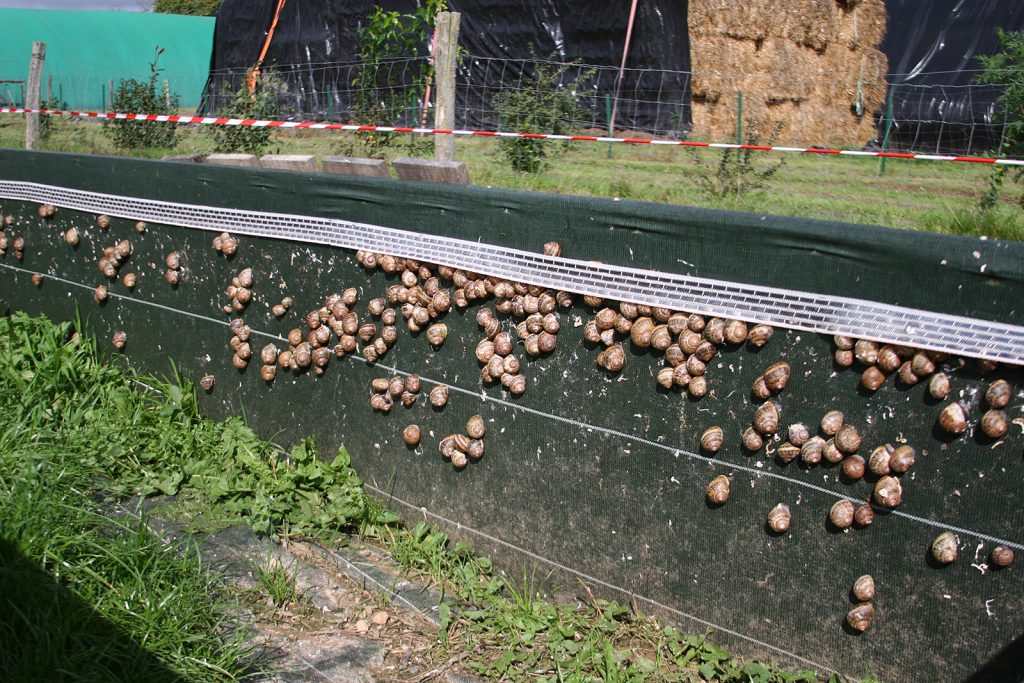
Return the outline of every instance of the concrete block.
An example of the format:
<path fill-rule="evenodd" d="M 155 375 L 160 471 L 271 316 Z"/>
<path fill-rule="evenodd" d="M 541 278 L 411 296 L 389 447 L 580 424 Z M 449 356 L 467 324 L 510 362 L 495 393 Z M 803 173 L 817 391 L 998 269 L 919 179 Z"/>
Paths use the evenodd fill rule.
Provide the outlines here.
<path fill-rule="evenodd" d="M 200 154 L 195 154 L 165 155 L 160 160 L 192 163 L 202 163 L 206 160 L 206 155 Z"/>
<path fill-rule="evenodd" d="M 385 160 L 337 156 L 327 156 L 322 159 L 324 173 L 329 173 L 343 175 L 369 177 L 390 177 Z"/>
<path fill-rule="evenodd" d="M 317 165 L 315 156 L 311 155 L 287 154 L 269 154 L 260 157 L 260 166 L 264 168 L 273 169 L 307 172 L 316 172 L 319 170 Z"/>
<path fill-rule="evenodd" d="M 463 162 L 453 161 L 442 161 L 404 157 L 394 159 L 392 163 L 400 179 L 439 183 L 468 185 L 470 182 L 467 168 Z"/>
<path fill-rule="evenodd" d="M 249 154 L 209 154 L 206 159 L 206 163 L 219 165 L 254 168 L 259 167 L 259 160 L 255 155 Z"/>

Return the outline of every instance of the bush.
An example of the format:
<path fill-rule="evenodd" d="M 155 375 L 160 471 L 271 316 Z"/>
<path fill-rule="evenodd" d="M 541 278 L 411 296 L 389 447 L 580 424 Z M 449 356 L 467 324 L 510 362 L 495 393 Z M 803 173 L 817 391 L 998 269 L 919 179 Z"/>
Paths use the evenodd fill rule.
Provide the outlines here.
<path fill-rule="evenodd" d="M 717 200 L 739 197 L 749 192 L 764 189 L 777 171 L 786 163 L 784 159 L 763 167 L 759 163 L 759 151 L 749 149 L 723 149 L 720 154 L 718 162 L 713 169 L 701 152 L 693 151 L 694 159 L 698 167 L 704 171 L 698 178 L 699 188 L 706 199 Z M 754 146 L 761 144 L 757 121 L 752 121 L 748 127 L 748 132 L 745 144 Z M 773 145 L 785 124 L 776 123 L 766 145 Z"/>
<path fill-rule="evenodd" d="M 500 116 L 502 129 L 513 132 L 567 134 L 573 133 L 574 122 L 581 117 L 582 109 L 577 104 L 576 93 L 582 83 L 593 77 L 594 70 L 583 71 L 571 80 L 566 80 L 566 73 L 579 63 L 556 64 L 535 59 L 533 63 L 533 76 L 522 80 L 521 88 L 503 90 L 494 99 L 493 103 Z M 553 142 L 527 138 L 501 138 L 499 148 L 506 162 L 517 172 L 538 173 L 545 167 L 548 148 Z"/>
<path fill-rule="evenodd" d="M 280 96 L 286 89 L 282 81 L 272 71 L 258 75 L 255 81 L 255 89 L 250 93 L 248 84 L 244 82 L 237 91 L 231 93 L 229 85 L 225 84 L 226 93 L 231 102 L 230 106 L 218 111 L 216 115 L 226 118 L 253 119 L 270 119 L 284 114 L 284 109 L 279 103 Z M 246 153 L 258 155 L 264 153 L 271 143 L 272 129 L 265 127 L 239 126 L 218 126 L 211 127 L 215 151 L 219 153 Z"/>
<path fill-rule="evenodd" d="M 178 97 L 169 93 L 158 87 L 161 70 L 158 65 L 158 61 L 164 50 L 157 46 L 154 58 L 150 65 L 151 74 L 148 80 L 143 82 L 132 79 L 122 79 L 115 89 L 112 98 L 112 108 L 118 112 L 173 115 L 178 113 Z M 176 143 L 177 127 L 174 123 L 127 120 L 113 120 L 104 122 L 104 132 L 118 149 L 153 148 L 173 148 Z"/>
<path fill-rule="evenodd" d="M 998 152 L 1002 155 L 1017 157 L 1024 156 L 1024 32 L 1006 32 L 1001 29 L 996 29 L 1000 42 L 1000 51 L 994 55 L 978 57 L 982 70 L 974 80 L 979 83 L 1000 84 L 1006 86 L 1004 91 L 997 101 L 998 110 L 1004 114 L 1006 123 L 1002 145 Z M 979 201 L 978 210 L 989 211 L 997 205 L 1007 173 L 1007 166 L 998 166 L 992 169 L 988 188 Z M 1013 172 L 1015 180 L 1020 180 L 1021 172 L 1017 170 Z M 1024 209 L 1024 195 L 1018 201 Z"/>

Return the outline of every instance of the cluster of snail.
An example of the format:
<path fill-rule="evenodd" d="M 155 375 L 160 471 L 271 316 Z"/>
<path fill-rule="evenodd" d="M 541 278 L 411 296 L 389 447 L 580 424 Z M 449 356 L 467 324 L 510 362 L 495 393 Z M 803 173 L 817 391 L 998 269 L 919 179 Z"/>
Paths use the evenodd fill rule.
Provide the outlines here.
<path fill-rule="evenodd" d="M 15 235 L 13 238 L 9 238 L 4 230 L 14 224 L 14 215 L 6 215 L 3 219 L 3 224 L 0 228 L 0 256 L 6 256 L 8 250 L 11 250 L 16 260 L 23 261 L 26 243 L 24 237 Z"/>
<path fill-rule="evenodd" d="M 836 348 L 834 355 L 836 364 L 842 367 L 851 367 L 855 361 L 865 368 L 861 373 L 860 385 L 871 392 L 880 388 L 890 374 L 895 373 L 903 385 L 912 386 L 932 376 L 937 370 L 936 364 L 950 360 L 950 354 L 934 351 L 917 350 L 906 346 L 887 344 L 882 345 L 874 341 L 837 335 L 833 338 Z M 943 390 L 943 379 L 936 379 L 934 389 L 930 387 L 933 396 L 942 399 L 948 391 L 948 380 Z"/>
<path fill-rule="evenodd" d="M 851 594 L 858 604 L 849 610 L 846 617 L 847 624 L 856 632 L 862 633 L 870 627 L 875 615 L 875 610 L 872 602 L 876 596 L 876 589 L 874 580 L 871 575 L 862 575 L 855 582 L 851 590 Z"/>
<path fill-rule="evenodd" d="M 231 283 L 226 287 L 225 291 L 230 303 L 223 305 L 223 311 L 228 314 L 237 313 L 243 313 L 251 301 L 253 296 L 252 291 L 254 283 L 253 272 L 251 268 L 244 268 L 238 272 L 237 276 L 232 277 Z"/>
<path fill-rule="evenodd" d="M 474 415 L 467 421 L 465 433 L 447 435 L 439 443 L 439 449 L 444 459 L 450 461 L 454 468 L 458 470 L 465 468 L 470 461 L 477 462 L 484 456 L 484 438 L 486 431 L 484 420 L 481 415 Z"/>
<path fill-rule="evenodd" d="M 238 244 L 238 240 L 226 232 L 223 232 L 212 240 L 212 246 L 215 251 L 229 258 L 233 256 L 237 252 Z"/>
<path fill-rule="evenodd" d="M 476 358 L 482 364 L 481 379 L 486 384 L 492 384 L 498 381 L 514 396 L 522 395 L 526 389 L 526 379 L 520 374 L 521 364 L 513 352 L 513 342 L 510 332 L 501 331 L 501 324 L 488 307 L 481 307 L 475 319 L 485 332 L 485 337 L 478 344 L 475 351 Z M 553 340 L 558 328 L 554 327 L 555 333 L 544 330 L 542 321 L 540 334 Z M 523 333 L 536 340 L 538 336 L 537 329 L 531 332 L 524 329 Z M 554 340 L 547 345 L 553 350 Z M 539 345 L 536 350 L 539 355 L 540 351 Z M 537 313 L 532 315 L 541 316 Z"/>
<path fill-rule="evenodd" d="M 931 555 L 936 562 L 941 565 L 947 565 L 956 561 L 959 554 L 959 541 L 955 533 L 951 531 L 945 531 L 935 538 L 931 546 Z M 990 565 L 999 568 L 1006 568 L 1014 562 L 1015 556 L 1013 549 L 1000 545 L 993 548 L 990 554 Z"/>
<path fill-rule="evenodd" d="M 97 260 L 97 267 L 104 277 L 112 281 L 117 279 L 119 274 L 120 269 L 124 262 L 133 252 L 133 248 L 131 244 L 128 240 L 121 240 L 112 245 L 109 245 L 103 248 L 103 255 Z M 77 231 L 72 227 L 65 234 L 65 242 L 74 232 L 74 240 L 77 244 Z"/>
<path fill-rule="evenodd" d="M 172 250 L 165 258 L 165 264 L 166 268 L 165 275 L 165 279 L 171 287 L 175 287 L 181 282 L 182 270 L 180 255 L 177 251 Z"/>
<path fill-rule="evenodd" d="M 230 338 L 229 345 L 233 352 L 232 363 L 237 369 L 242 370 L 246 368 L 252 356 L 252 351 L 249 341 L 251 337 L 251 329 L 247 326 L 242 318 L 232 319 L 229 325 L 229 329 L 232 333 L 232 337 Z"/>
<path fill-rule="evenodd" d="M 285 295 L 279 303 L 274 305 L 271 310 L 274 316 L 279 319 L 283 317 L 293 305 L 293 298 Z"/>
<path fill-rule="evenodd" d="M 985 393 L 985 400 L 989 408 L 984 414 L 978 424 L 978 428 L 987 438 L 996 439 L 1005 436 L 1008 430 L 1008 419 L 1004 409 L 1009 403 L 1013 390 L 1007 381 L 1000 379 L 991 383 Z M 969 412 L 967 407 L 958 401 L 945 406 L 940 413 L 938 420 L 940 428 L 951 435 L 960 435 L 969 430 Z"/>
<path fill-rule="evenodd" d="M 38 214 L 41 218 L 48 219 L 52 218 L 56 213 L 57 209 L 54 205 L 46 203 L 39 205 L 37 210 Z"/>
<path fill-rule="evenodd" d="M 404 377 L 397 375 L 372 379 L 371 385 L 372 389 L 370 399 L 370 404 L 373 409 L 380 412 L 388 413 L 396 401 L 408 408 L 415 404 L 421 389 L 421 381 L 419 375 L 411 374 Z"/>
<path fill-rule="evenodd" d="M 301 328 L 293 328 L 288 334 L 289 349 L 281 352 L 276 359 L 279 367 L 296 372 L 304 371 L 312 366 L 315 375 L 319 376 L 324 373 L 332 354 L 341 358 L 357 349 L 357 337 L 368 343 L 376 333 L 376 326 L 371 323 L 360 326 L 357 315 L 349 309 L 359 300 L 356 288 L 349 288 L 340 293 L 329 294 L 321 308 L 309 311 L 304 319 L 308 332 L 304 334 Z M 339 342 L 330 348 L 332 333 L 339 338 Z"/>

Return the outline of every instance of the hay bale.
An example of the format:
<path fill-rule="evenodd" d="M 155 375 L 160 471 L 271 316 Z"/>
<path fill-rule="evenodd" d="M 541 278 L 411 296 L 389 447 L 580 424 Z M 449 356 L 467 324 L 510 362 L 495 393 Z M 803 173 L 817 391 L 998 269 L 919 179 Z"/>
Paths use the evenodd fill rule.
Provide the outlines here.
<path fill-rule="evenodd" d="M 785 125 L 779 140 L 791 144 L 859 146 L 876 136 L 873 113 L 883 107 L 887 58 L 878 48 L 885 30 L 886 17 L 884 0 L 864 0 L 851 6 L 835 0 L 789 0 L 784 3 L 737 3 L 733 0 L 692 0 L 688 8 L 693 72 L 693 137 L 700 139 L 730 139 L 735 136 L 737 120 L 737 92 L 743 92 L 745 130 L 754 122 L 763 133 L 778 123 Z M 852 105 L 857 99 L 859 82 L 864 115 L 856 116 Z"/>

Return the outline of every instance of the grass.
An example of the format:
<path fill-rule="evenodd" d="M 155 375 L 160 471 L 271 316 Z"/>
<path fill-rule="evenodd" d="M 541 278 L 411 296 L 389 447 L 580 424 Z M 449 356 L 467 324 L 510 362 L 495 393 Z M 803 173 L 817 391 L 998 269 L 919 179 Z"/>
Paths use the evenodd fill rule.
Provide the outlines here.
<path fill-rule="evenodd" d="M 1009 196 L 991 216 L 975 216 L 976 202 L 987 187 L 990 167 L 976 164 L 898 160 L 889 159 L 887 175 L 879 175 L 878 159 L 766 153 L 754 153 L 756 163 L 766 165 L 775 160 L 786 160 L 764 189 L 732 197 L 714 197 L 702 190 L 701 180 L 716 166 L 720 152 L 669 147 L 615 146 L 610 155 L 607 145 L 594 143 L 559 144 L 558 153 L 550 155 L 546 169 L 540 174 L 518 174 L 504 165 L 495 139 L 459 138 L 455 156 L 467 164 L 474 185 L 565 194 L 628 199 L 876 225 L 954 234 L 986 235 L 1024 241 L 1024 214 Z M 209 127 L 188 127 L 176 149 L 115 150 L 97 122 L 55 122 L 53 136 L 43 144 L 43 149 L 79 153 L 116 154 L 155 158 L 172 153 L 208 153 L 214 150 Z M 358 152 L 358 134 L 303 130 L 275 131 L 270 152 L 320 155 Z M 431 140 L 401 135 L 384 153 L 390 159 L 398 156 L 431 154 Z M 23 148 L 24 124 L 20 117 L 0 116 L 0 147 Z"/>
<path fill-rule="evenodd" d="M 344 451 L 327 463 L 310 440 L 287 451 L 258 438 L 236 418 L 218 424 L 200 417 L 192 387 L 145 376 L 100 358 L 93 339 L 75 326 L 17 314 L 0 321 L 0 582 L 0 639 L 0 681 L 50 678 L 42 672 L 64 672 L 66 679 L 121 680 L 225 680 L 244 676 L 245 654 L 238 635 L 224 629 L 231 615 L 214 582 L 191 553 L 170 553 L 141 526 L 102 517 L 95 494 L 174 492 L 196 516 L 209 515 L 218 525 L 243 521 L 274 535 L 315 537 L 328 544 L 344 544 L 355 531 L 376 540 L 406 570 L 458 598 L 455 609 L 443 601 L 436 658 L 462 657 L 470 669 L 487 678 L 516 681 L 753 681 L 764 683 L 818 680 L 812 671 L 789 672 L 731 655 L 704 634 L 686 634 L 617 603 L 590 598 L 587 604 L 564 604 L 547 599 L 543 581 L 524 569 L 523 581 L 512 582 L 493 572 L 490 561 L 423 523 L 409 529 L 365 492 Z M 262 587 L 278 607 L 299 600 L 293 573 L 270 561 L 254 570 Z"/>

